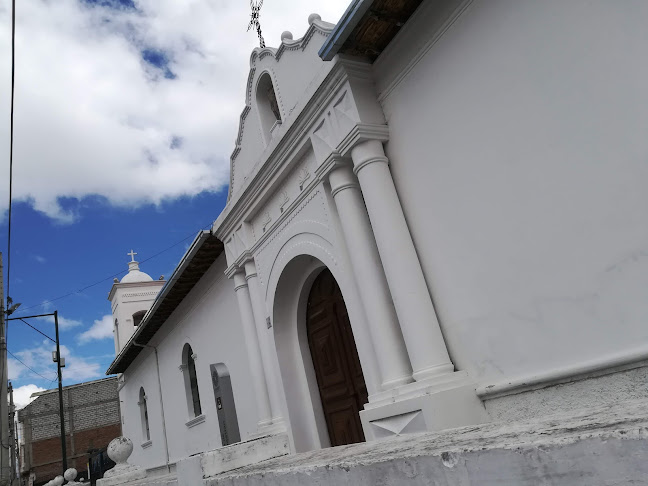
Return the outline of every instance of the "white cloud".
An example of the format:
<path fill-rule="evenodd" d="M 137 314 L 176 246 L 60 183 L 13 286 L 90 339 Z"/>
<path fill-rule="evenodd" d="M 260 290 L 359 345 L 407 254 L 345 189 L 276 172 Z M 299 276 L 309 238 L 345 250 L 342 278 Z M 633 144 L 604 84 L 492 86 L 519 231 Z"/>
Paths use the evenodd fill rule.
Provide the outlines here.
<path fill-rule="evenodd" d="M 82 198 L 94 194 L 114 205 L 135 206 L 219 189 L 227 184 L 230 157 L 243 104 L 250 52 L 257 42 L 254 31 L 246 32 L 249 15 L 249 2 L 238 0 L 135 0 L 136 9 L 110 9 L 78 0 L 22 0 L 17 6 L 14 178 L 14 197 L 65 223 L 75 220 L 77 207 L 61 204 L 60 197 Z M 293 30 L 296 39 L 306 31 L 308 14 L 317 10 L 324 20 L 337 21 L 350 0 L 277 0 L 264 4 L 261 20 L 267 44 L 277 46 L 282 30 Z M 9 63 L 0 64 L 0 127 L 0 153 L 8 153 Z M 10 59 L 8 2 L 0 6 L 0 59 Z M 164 71 L 143 60 L 144 49 L 163 54 L 175 79 L 166 79 Z M 6 208 L 6 184 L 0 184 L 0 216 Z M 1 173 L 7 173 L 5 158 L 0 166 Z"/>
<path fill-rule="evenodd" d="M 109 338 L 113 339 L 113 330 L 112 315 L 104 315 L 101 319 L 95 320 L 92 326 L 87 330 L 79 334 L 78 339 L 79 343 L 86 343 L 95 340 L 101 340 Z"/>
<path fill-rule="evenodd" d="M 7 361 L 8 365 L 8 380 L 17 380 L 22 376 L 24 372 L 29 371 L 23 365 L 13 358 L 8 357 Z"/>
<path fill-rule="evenodd" d="M 58 319 L 59 323 L 59 328 L 62 330 L 66 330 L 77 327 L 82 325 L 82 322 L 78 320 L 65 318 L 65 317 L 60 316 Z"/>
<path fill-rule="evenodd" d="M 39 255 L 33 255 L 33 257 L 37 262 L 42 263 L 46 263 L 47 259 Z"/>
<path fill-rule="evenodd" d="M 59 315 L 58 318 L 59 330 L 68 330 L 82 325 L 82 321 L 74 319 L 69 319 L 63 316 Z M 49 331 L 41 328 L 41 330 L 47 334 L 53 337 L 54 335 L 54 326 L 51 326 Z M 55 323 L 54 316 L 50 316 L 42 319 L 52 324 Z"/>
<path fill-rule="evenodd" d="M 41 344 L 33 348 L 25 349 L 14 353 L 23 363 L 46 379 L 56 379 L 56 365 L 52 360 L 52 351 L 55 351 L 55 344 L 45 339 Z M 71 381 L 76 382 L 99 378 L 103 375 L 101 364 L 84 357 L 78 356 L 74 353 L 65 345 L 61 345 L 60 350 L 61 356 L 65 358 L 66 365 L 63 371 L 63 377 L 65 381 Z M 33 379 L 37 377 L 22 365 L 17 362 L 10 362 L 8 370 L 11 379 L 16 380 L 20 377 L 28 375 Z M 12 376 L 12 372 L 17 374 L 17 376 Z M 18 372 L 19 367 L 23 368 Z"/>
<path fill-rule="evenodd" d="M 34 384 L 28 384 L 14 389 L 14 403 L 18 410 L 19 409 L 23 408 L 36 398 L 31 398 L 31 394 L 45 391 L 45 389 L 38 386 Z"/>

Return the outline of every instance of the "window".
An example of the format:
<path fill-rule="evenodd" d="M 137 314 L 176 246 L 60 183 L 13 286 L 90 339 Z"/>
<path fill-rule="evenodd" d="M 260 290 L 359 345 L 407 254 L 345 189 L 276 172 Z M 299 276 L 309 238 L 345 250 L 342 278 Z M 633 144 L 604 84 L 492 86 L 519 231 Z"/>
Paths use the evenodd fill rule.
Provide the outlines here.
<path fill-rule="evenodd" d="M 118 354 L 120 350 L 119 333 L 119 324 L 117 319 L 116 318 L 114 328 L 115 338 L 116 354 Z"/>
<path fill-rule="evenodd" d="M 182 367 L 185 380 L 185 386 L 189 412 L 195 417 L 199 417 L 202 413 L 196 371 L 195 361 L 197 357 L 189 344 L 185 344 L 183 351 Z"/>
<path fill-rule="evenodd" d="M 139 311 L 134 314 L 133 315 L 133 323 L 135 327 L 139 326 L 139 325 L 141 322 L 146 313 L 146 311 L 142 310 L 143 311 Z"/>
<path fill-rule="evenodd" d="M 262 130 L 266 144 L 271 140 L 273 129 L 282 122 L 279 104 L 270 74 L 266 72 L 261 75 L 257 84 L 256 94 L 257 108 L 259 113 Z"/>
<path fill-rule="evenodd" d="M 141 386 L 139 394 L 139 400 L 138 404 L 140 408 L 141 419 L 142 429 L 142 433 L 144 440 L 143 442 L 147 442 L 150 441 L 150 433 L 147 403 L 146 404 L 147 398 L 144 390 Z"/>

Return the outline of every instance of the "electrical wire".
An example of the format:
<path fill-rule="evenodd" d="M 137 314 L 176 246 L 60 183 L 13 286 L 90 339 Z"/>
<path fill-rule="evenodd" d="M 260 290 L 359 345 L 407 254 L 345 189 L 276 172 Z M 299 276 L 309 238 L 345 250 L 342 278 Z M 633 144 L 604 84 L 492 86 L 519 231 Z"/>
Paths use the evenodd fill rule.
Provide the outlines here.
<path fill-rule="evenodd" d="M 18 319 L 31 328 L 51 341 L 55 343 L 57 342 L 52 338 L 35 327 L 28 323 L 28 322 L 21 318 L 18 318 Z"/>
<path fill-rule="evenodd" d="M 12 212 L 13 169 L 13 151 L 14 129 L 14 104 L 15 82 L 15 0 L 12 0 L 12 28 L 11 51 L 11 91 L 10 114 L 10 142 L 9 165 L 9 190 L 8 213 L 8 227 L 7 250 L 7 275 L 6 279 L 7 295 L 7 309 L 9 309 L 10 295 L 11 246 Z"/>
<path fill-rule="evenodd" d="M 7 350 L 8 354 L 9 354 L 16 360 L 32 372 L 47 381 L 51 382 L 55 381 L 58 377 L 57 377 L 52 380 L 49 379 L 44 376 L 36 371 L 26 364 L 15 355 L 9 351 Z"/>
<path fill-rule="evenodd" d="M 55 298 L 49 299 L 44 301 L 39 304 L 35 304 L 25 307 L 21 307 L 21 311 L 43 306 L 54 302 L 83 292 L 104 282 L 126 273 L 126 270 L 122 270 L 113 274 L 75 291 L 73 291 Z M 141 264 L 145 263 L 176 247 L 191 238 L 195 237 L 196 233 L 194 232 L 165 249 L 139 262 Z M 200 229 L 206 229 L 212 226 L 211 222 L 204 226 Z"/>
<path fill-rule="evenodd" d="M 9 196 L 8 217 L 7 270 L 6 285 L 7 289 L 6 306 L 6 311 L 9 311 L 10 305 L 10 285 L 11 251 L 11 229 L 12 217 L 13 155 L 14 109 L 15 75 L 15 0 L 12 0 L 12 22 L 11 45 L 11 91 L 10 114 L 10 142 L 9 165 Z M 0 379 L 4 378 L 6 371 L 6 359 L 2 359 L 0 367 Z M 4 345 L 6 350 L 6 340 L 8 328 L 8 321 L 5 321 L 4 326 L 5 326 L 4 333 L 5 340 Z M 0 461 L 0 473 L 3 477 L 5 465 Z M 0 441 L 1 446 L 8 449 L 10 446 Z M 6 401 L 6 396 L 1 398 Z"/>

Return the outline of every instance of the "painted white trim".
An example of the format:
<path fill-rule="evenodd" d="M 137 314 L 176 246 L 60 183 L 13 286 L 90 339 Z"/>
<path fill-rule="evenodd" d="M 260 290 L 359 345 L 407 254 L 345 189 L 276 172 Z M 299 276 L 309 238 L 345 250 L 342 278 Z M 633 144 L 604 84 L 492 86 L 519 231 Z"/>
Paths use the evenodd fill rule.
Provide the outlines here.
<path fill-rule="evenodd" d="M 473 2 L 475 0 L 464 0 L 450 15 L 437 31 L 425 44 L 420 50 L 389 84 L 378 94 L 378 101 L 382 103 L 401 82 L 408 77 L 411 72 L 425 56 L 463 14 Z M 405 37 L 407 28 L 412 26 L 411 18 L 392 42 L 387 47 L 375 62 L 374 65 L 379 65 L 383 59 L 387 58 L 392 51 L 397 48 L 400 39 Z M 414 15 L 421 14 L 421 8 Z"/>
<path fill-rule="evenodd" d="M 185 424 L 187 428 L 191 428 L 201 423 L 205 422 L 206 416 L 202 414 L 186 422 Z"/>
<path fill-rule="evenodd" d="M 476 391 L 478 396 L 483 400 L 521 393 L 577 380 L 610 374 L 648 365 L 648 346 L 631 352 L 616 353 L 599 360 L 594 360 L 577 365 L 540 374 L 517 378 L 489 385 L 479 386 Z"/>

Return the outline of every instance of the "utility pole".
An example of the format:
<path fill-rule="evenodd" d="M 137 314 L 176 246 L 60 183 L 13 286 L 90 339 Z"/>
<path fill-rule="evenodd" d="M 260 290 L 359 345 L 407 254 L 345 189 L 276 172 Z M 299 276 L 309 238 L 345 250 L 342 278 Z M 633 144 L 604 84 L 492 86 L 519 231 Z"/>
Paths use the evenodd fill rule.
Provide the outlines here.
<path fill-rule="evenodd" d="M 7 383 L 7 347 L 5 333 L 5 308 L 4 304 L 5 300 L 4 293 L 4 281 L 2 255 L 0 252 L 0 426 L 1 430 L 0 439 L 0 486 L 10 485 L 9 444 L 8 423 Z"/>
<path fill-rule="evenodd" d="M 9 435 L 10 457 L 11 472 L 10 477 L 10 483 L 12 486 L 16 484 L 17 476 L 16 458 L 17 460 L 15 425 L 15 409 L 13 395 L 13 387 L 11 382 L 8 383 L 9 395 Z"/>
<path fill-rule="evenodd" d="M 58 390 L 59 400 L 60 429 L 61 437 L 62 467 L 62 475 L 67 469 L 67 455 L 65 425 L 65 415 L 62 385 L 62 374 L 61 370 L 65 365 L 65 358 L 62 358 L 60 354 L 59 328 L 58 319 L 58 310 L 51 313 L 18 317 L 12 318 L 7 317 L 7 321 L 19 320 L 24 322 L 48 339 L 56 344 L 56 350 L 52 352 L 53 361 L 57 363 Z M 54 339 L 35 328 L 25 321 L 25 319 L 33 318 L 46 317 L 47 316 L 53 316 L 55 325 L 55 339 Z M 20 304 L 16 303 L 11 306 L 7 314 L 10 315 Z M 1 266 L 1 259 L 0 262 L 0 278 L 2 273 Z M 0 482 L 0 486 L 4 486 L 7 483 Z M 6 408 L 7 403 L 5 394 L 5 398 L 4 403 Z M 6 386 L 6 374 L 5 376 L 5 388 Z M 2 287 L 0 287 L 0 294 L 2 291 Z M 8 462 L 8 455 L 5 463 Z"/>
<path fill-rule="evenodd" d="M 56 357 L 58 381 L 59 404 L 60 416 L 61 441 L 63 474 L 67 469 L 67 455 L 66 444 L 65 421 L 65 416 L 63 400 L 62 381 L 62 373 L 61 371 L 62 365 L 60 353 L 59 332 L 58 317 L 58 311 L 54 311 L 55 329 L 56 351 Z"/>

